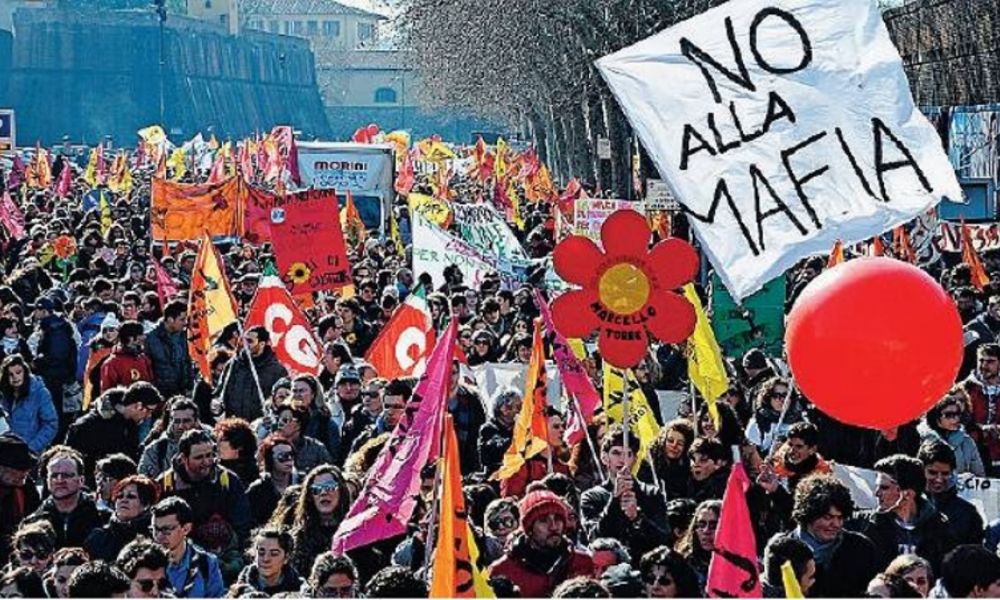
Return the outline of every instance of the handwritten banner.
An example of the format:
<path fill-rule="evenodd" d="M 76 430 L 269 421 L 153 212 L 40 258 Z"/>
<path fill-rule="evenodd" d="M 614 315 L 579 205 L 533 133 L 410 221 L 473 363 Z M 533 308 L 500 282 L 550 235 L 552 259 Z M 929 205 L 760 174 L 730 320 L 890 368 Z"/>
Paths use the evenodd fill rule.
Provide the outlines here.
<path fill-rule="evenodd" d="M 351 283 L 351 273 L 343 235 L 340 225 L 337 198 L 332 190 L 310 190 L 296 194 L 275 198 L 270 220 L 272 241 L 282 280 L 291 295 L 307 294 L 314 291 L 339 289 Z"/>
<path fill-rule="evenodd" d="M 982 224 L 968 224 L 974 249 L 979 253 L 989 251 L 1000 250 L 1000 223 L 984 223 Z M 940 223 L 934 237 L 934 244 L 940 252 L 956 253 L 961 252 L 961 225 L 952 223 Z"/>
<path fill-rule="evenodd" d="M 183 184 L 156 178 L 152 179 L 151 208 L 152 239 L 159 241 L 185 241 L 199 239 L 206 230 L 210 237 L 234 237 L 242 234 L 243 205 L 243 190 L 239 178 L 233 177 L 216 184 Z"/>
<path fill-rule="evenodd" d="M 599 242 L 601 228 L 605 220 L 613 213 L 621 209 L 641 210 L 641 203 L 635 203 L 624 200 L 616 200 L 584 198 L 575 200 L 574 207 L 574 217 L 573 234 L 582 235 Z"/>
<path fill-rule="evenodd" d="M 451 265 L 457 266 L 463 276 L 464 284 L 473 288 L 481 286 L 486 275 L 495 272 L 500 275 L 502 285 L 506 288 L 514 288 L 526 279 L 526 271 L 501 262 L 497 257 L 485 254 L 464 240 L 453 235 L 415 213 L 412 217 L 413 235 L 413 269 L 416 274 L 427 273 L 431 275 L 436 286 L 444 282 L 444 269 Z"/>
<path fill-rule="evenodd" d="M 505 219 L 497 209 L 490 205 L 482 203 L 470 204 L 453 203 L 451 207 L 454 223 L 461 237 L 470 244 L 485 254 L 497 257 L 499 261 L 524 266 L 531 262 L 516 236 L 512 232 Z"/>

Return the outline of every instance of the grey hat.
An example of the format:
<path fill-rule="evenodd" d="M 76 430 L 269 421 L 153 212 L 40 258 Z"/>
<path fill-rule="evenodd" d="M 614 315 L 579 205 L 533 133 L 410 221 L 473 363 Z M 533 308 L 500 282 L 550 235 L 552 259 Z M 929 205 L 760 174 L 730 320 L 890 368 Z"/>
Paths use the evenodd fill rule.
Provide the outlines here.
<path fill-rule="evenodd" d="M 351 365 L 342 365 L 339 369 L 335 378 L 335 386 L 339 386 L 341 383 L 353 381 L 361 383 L 361 378 L 357 369 Z"/>

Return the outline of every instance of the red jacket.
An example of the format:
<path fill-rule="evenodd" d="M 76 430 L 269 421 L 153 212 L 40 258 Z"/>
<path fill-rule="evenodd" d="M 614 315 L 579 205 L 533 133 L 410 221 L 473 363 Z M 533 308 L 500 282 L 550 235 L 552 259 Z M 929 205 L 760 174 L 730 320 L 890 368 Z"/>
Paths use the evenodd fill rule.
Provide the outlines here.
<path fill-rule="evenodd" d="M 577 576 L 594 576 L 595 567 L 592 559 L 589 555 L 574 548 L 567 549 L 551 570 L 547 573 L 532 557 L 533 553 L 523 535 L 515 541 L 508 554 L 496 561 L 490 568 L 490 576 L 502 575 L 507 577 L 520 588 L 522 598 L 546 598 L 551 597 L 553 590 L 562 582 Z"/>
<path fill-rule="evenodd" d="M 101 393 L 115 386 L 122 386 L 127 387 L 137 381 L 154 382 L 154 376 L 151 361 L 145 354 L 133 355 L 123 353 L 117 348 L 101 366 Z"/>
<path fill-rule="evenodd" d="M 983 454 L 983 460 L 989 472 L 990 467 L 1000 465 L 1000 435 L 997 431 L 983 432 L 982 425 L 1000 425 L 1000 394 L 990 396 L 986 393 L 982 384 L 974 373 L 961 383 L 961 387 L 965 390 L 970 399 L 972 421 L 968 427 L 968 432 L 980 448 Z"/>
<path fill-rule="evenodd" d="M 531 482 L 540 480 L 548 474 L 548 459 L 542 455 L 536 455 L 526 461 L 519 471 L 506 480 L 502 480 L 500 484 L 501 498 L 510 496 L 520 498 L 525 494 L 525 489 Z M 556 458 L 553 461 L 553 472 L 571 475 L 570 470 L 567 464 Z"/>

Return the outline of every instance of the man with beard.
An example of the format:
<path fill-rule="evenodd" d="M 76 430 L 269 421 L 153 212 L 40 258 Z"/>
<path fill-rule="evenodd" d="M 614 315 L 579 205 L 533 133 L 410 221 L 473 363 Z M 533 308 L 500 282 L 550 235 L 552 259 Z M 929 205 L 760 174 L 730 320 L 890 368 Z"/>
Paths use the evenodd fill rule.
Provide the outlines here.
<path fill-rule="evenodd" d="M 198 416 L 198 408 L 193 401 L 183 397 L 174 397 L 171 401 L 168 409 L 169 415 L 169 422 L 167 430 L 159 438 L 147 444 L 143 451 L 137 470 L 142 474 L 154 478 L 171 467 L 173 458 L 177 453 L 180 437 L 189 430 L 203 428 Z"/>
<path fill-rule="evenodd" d="M 223 570 L 237 572 L 242 565 L 239 559 L 239 550 L 248 538 L 252 522 L 250 508 L 244 485 L 236 474 L 217 463 L 217 446 L 210 433 L 201 429 L 192 429 L 181 435 L 177 455 L 173 461 L 172 468 L 162 474 L 158 481 L 161 486 L 163 497 L 177 496 L 185 500 L 193 510 L 191 539 L 205 549 L 218 555 L 224 564 Z"/>
<path fill-rule="evenodd" d="M 983 454 L 983 460 L 988 476 L 993 477 L 1000 475 L 1000 345 L 992 342 L 979 347 L 977 351 L 977 369 L 960 384 L 969 397 L 973 422 L 968 424 L 969 433 L 978 444 Z"/>
<path fill-rule="evenodd" d="M 135 321 L 127 321 L 120 326 L 118 343 L 107 360 L 101 367 L 101 392 L 117 386 L 122 386 L 126 387 L 138 381 L 144 381 L 152 383 L 155 379 L 152 363 L 145 352 L 145 335 L 143 325 Z"/>
<path fill-rule="evenodd" d="M 954 472 L 957 465 L 954 450 L 946 443 L 940 440 L 932 440 L 923 444 L 918 453 L 918 459 L 923 463 L 926 482 L 926 492 L 940 512 L 947 517 L 949 526 L 961 544 L 982 544 L 984 535 L 984 525 L 982 517 L 976 507 L 966 499 L 959 497 Z"/>
<path fill-rule="evenodd" d="M 250 328 L 245 334 L 245 348 L 241 348 L 237 358 L 230 362 L 229 373 L 223 376 L 226 382 L 222 397 L 226 416 L 241 418 L 251 422 L 263 415 L 262 390 L 270 390 L 277 381 L 288 376 L 287 370 L 279 361 L 270 344 L 270 334 L 264 326 Z"/>
<path fill-rule="evenodd" d="M 854 505 L 849 488 L 831 475 L 814 475 L 803 480 L 796 489 L 792 517 L 798 526 L 790 533 L 811 548 L 815 562 L 815 580 L 811 592 L 813 597 L 861 597 L 865 592 L 869 582 L 879 570 L 876 565 L 876 550 L 871 540 L 861 534 L 844 529 L 844 522 L 852 516 Z"/>
<path fill-rule="evenodd" d="M 510 551 L 490 567 L 490 576 L 505 576 L 521 589 L 523 597 L 549 597 L 558 584 L 575 576 L 592 574 L 594 569 L 593 562 L 589 555 L 576 549 L 564 534 L 567 517 L 567 507 L 559 497 L 550 491 L 542 490 L 529 493 L 520 501 L 521 529 L 514 539 Z"/>
<path fill-rule="evenodd" d="M 915 458 L 903 455 L 893 455 L 877 462 L 873 469 L 878 472 L 875 493 L 878 502 L 878 509 L 864 516 L 861 521 L 860 530 L 875 544 L 878 555 L 875 566 L 882 570 L 899 554 L 916 554 L 929 562 L 934 572 L 939 572 L 942 559 L 957 543 L 947 518 L 942 515 L 932 501 L 923 494 L 926 484 L 923 464 Z"/>

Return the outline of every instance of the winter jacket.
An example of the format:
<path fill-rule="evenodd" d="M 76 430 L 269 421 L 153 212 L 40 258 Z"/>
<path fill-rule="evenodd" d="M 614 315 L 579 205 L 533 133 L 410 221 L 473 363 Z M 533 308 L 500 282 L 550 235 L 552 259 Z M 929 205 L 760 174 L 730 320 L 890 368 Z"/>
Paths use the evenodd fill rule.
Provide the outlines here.
<path fill-rule="evenodd" d="M 344 424 L 342 428 L 341 437 L 339 444 L 339 463 L 343 464 L 353 447 L 355 442 L 359 435 L 369 427 L 375 424 L 379 415 L 372 415 L 367 412 L 360 405 L 355 407 L 350 416 Z M 306 432 L 310 435 L 322 439 L 312 433 Z M 312 419 L 309 420 L 311 425 Z"/>
<path fill-rule="evenodd" d="M 0 393 L 0 401 L 8 418 L 10 430 L 26 441 L 32 453 L 39 454 L 47 448 L 55 438 L 59 425 L 58 416 L 50 393 L 41 378 L 31 375 L 28 381 L 27 395 L 22 398 L 10 398 Z"/>
<path fill-rule="evenodd" d="M 939 432 L 932 428 L 925 422 L 921 422 L 918 427 L 922 443 L 932 440 L 939 440 L 948 444 L 954 450 L 956 461 L 955 473 L 959 474 L 967 472 L 979 477 L 985 477 L 985 469 L 981 456 L 974 440 L 962 428 L 953 431 Z"/>
<path fill-rule="evenodd" d="M 232 417 L 240 417 L 250 422 L 262 416 L 261 395 L 268 396 L 273 385 L 280 379 L 288 376 L 287 370 L 278 360 L 271 347 L 266 347 L 262 353 L 253 359 L 260 385 L 258 389 L 246 352 L 242 353 L 230 363 L 229 371 L 224 377 L 228 376 L 222 396 L 226 415 Z"/>
<path fill-rule="evenodd" d="M 481 428 L 487 420 L 482 400 L 476 391 L 465 386 L 460 385 L 454 396 L 447 401 L 447 411 L 452 417 L 458 442 L 461 471 L 464 476 L 480 470 L 479 455 L 477 445 L 479 439 L 478 435 Z"/>
<path fill-rule="evenodd" d="M 138 426 L 125 418 L 106 400 L 100 400 L 96 407 L 77 419 L 68 429 L 66 444 L 80 451 L 84 455 L 85 471 L 88 482 L 92 482 L 94 467 L 97 461 L 110 454 L 121 452 L 136 461 L 139 457 L 139 441 Z"/>
<path fill-rule="evenodd" d="M 265 473 L 247 487 L 247 496 L 254 528 L 263 525 L 270 519 L 280 500 L 281 494 L 276 490 L 270 473 Z M 291 484 L 298 483 L 297 477 L 293 474 Z"/>
<path fill-rule="evenodd" d="M 7 564 L 12 550 L 11 545 L 11 538 L 23 519 L 38 509 L 41 501 L 35 482 L 29 477 L 23 486 L 15 487 L 0 484 L 0 513 L 3 517 L 0 521 L 0 564 Z"/>
<path fill-rule="evenodd" d="M 213 554 L 188 541 L 184 556 L 178 564 L 169 564 L 166 570 L 166 575 L 171 585 L 174 595 L 178 598 L 220 598 L 225 595 L 226 589 L 220 569 L 218 558 Z"/>
<path fill-rule="evenodd" d="M 258 569 L 256 565 L 250 564 L 245 567 L 240 573 L 236 582 L 249 585 L 259 592 L 263 592 L 270 596 L 280 593 L 290 592 L 295 593 L 300 590 L 304 582 L 302 578 L 291 564 L 286 564 L 283 568 L 279 582 L 275 586 L 267 587 L 260 578 Z"/>
<path fill-rule="evenodd" d="M 987 425 L 995 426 L 1000 425 L 1000 386 L 986 386 L 979 378 L 977 373 L 973 373 L 960 384 L 970 398 L 972 422 L 968 424 L 968 434 L 972 436 L 980 450 L 985 469 L 993 476 L 1000 471 L 1000 429 L 983 430 L 982 426 Z"/>
<path fill-rule="evenodd" d="M 878 555 L 876 566 L 881 572 L 892 559 L 901 554 L 911 553 L 919 555 L 930 563 L 934 572 L 939 573 L 943 557 L 957 545 L 957 539 L 946 517 L 939 512 L 932 502 L 922 496 L 918 501 L 918 510 L 916 518 L 910 526 L 905 527 L 899 524 L 894 513 L 870 512 L 862 515 L 860 526 L 862 531 L 875 545 Z"/>
<path fill-rule="evenodd" d="M 77 345 L 73 325 L 61 316 L 51 314 L 40 321 L 41 334 L 35 358 L 33 372 L 44 380 L 50 391 L 61 398 L 61 393 L 56 394 L 53 386 L 66 384 L 74 380 L 76 374 L 77 360 Z"/>
<path fill-rule="evenodd" d="M 497 419 L 490 419 L 479 429 L 478 444 L 478 449 L 481 466 L 484 472 L 491 475 L 499 468 L 503 461 L 503 457 L 513 438 L 513 429 L 505 428 Z"/>
<path fill-rule="evenodd" d="M 176 395 L 187 395 L 192 389 L 194 382 L 194 372 L 192 362 L 189 357 L 186 332 L 182 330 L 174 333 L 168 333 L 162 319 L 146 338 L 146 353 L 151 362 L 156 381 L 155 385 L 166 399 Z"/>
<path fill-rule="evenodd" d="M 77 356 L 76 375 L 76 380 L 82 382 L 85 375 L 85 368 L 89 359 L 90 351 L 90 343 L 96 336 L 100 334 L 102 322 L 107 314 L 103 312 L 96 312 L 81 320 L 77 325 L 77 329 L 81 339 Z"/>
<path fill-rule="evenodd" d="M 102 527 L 93 530 L 84 542 L 83 546 L 92 560 L 102 560 L 113 562 L 117 559 L 119 552 L 129 543 L 141 535 L 149 537 L 150 533 L 151 517 L 148 512 L 128 522 L 119 521 L 115 515 L 111 516 L 107 524 Z"/>
<path fill-rule="evenodd" d="M 101 393 L 117 386 L 127 387 L 138 381 L 154 382 L 155 378 L 150 358 L 144 353 L 134 354 L 124 350 L 118 345 L 101 367 Z"/>
<path fill-rule="evenodd" d="M 240 543 L 248 539 L 251 526 L 250 506 L 245 493 L 245 486 L 236 474 L 222 466 L 216 467 L 215 472 L 204 480 L 196 482 L 190 481 L 180 460 L 175 458 L 172 468 L 162 474 L 158 479 L 162 492 L 161 498 L 177 496 L 187 501 L 193 510 L 193 527 L 190 539 L 207 549 L 215 550 L 221 548 L 225 549 L 234 542 Z M 226 526 L 236 535 L 236 540 L 224 539 Z"/>
<path fill-rule="evenodd" d="M 959 497 L 957 487 L 952 486 L 948 491 L 931 496 L 934 504 L 940 513 L 947 517 L 949 525 L 959 544 L 982 544 L 984 536 L 984 524 L 983 519 L 976 507 L 966 499 Z"/>
<path fill-rule="evenodd" d="M 341 437 L 341 432 L 331 415 L 326 411 L 314 407 L 310 414 L 307 422 L 303 431 L 303 435 L 310 437 L 322 443 L 331 457 L 335 458 L 339 457 L 343 445 Z M 343 459 L 338 460 L 338 464 L 342 464 Z"/>
<path fill-rule="evenodd" d="M 809 597 L 832 598 L 859 598 L 864 595 L 869 582 L 880 570 L 876 565 L 877 551 L 871 540 L 857 532 L 843 530 L 836 540 L 828 559 L 816 562 L 815 582 L 810 592 Z M 790 533 L 805 542 L 804 533 L 800 527 Z"/>
<path fill-rule="evenodd" d="M 520 469 L 508 478 L 500 481 L 500 488 L 501 498 L 510 496 L 521 498 L 525 493 L 526 488 L 531 482 L 540 480 L 549 474 L 548 459 L 540 454 L 527 459 Z M 567 464 L 553 457 L 552 466 L 552 472 L 570 475 L 570 470 Z"/>
<path fill-rule="evenodd" d="M 296 469 L 301 473 L 307 473 L 317 466 L 324 464 L 333 464 L 333 459 L 324 445 L 314 438 L 306 436 L 300 436 L 299 442 L 295 446 L 296 453 L 295 460 Z"/>
<path fill-rule="evenodd" d="M 71 512 L 65 515 L 57 510 L 54 500 L 51 496 L 45 499 L 36 511 L 25 519 L 25 523 L 48 521 L 56 532 L 56 549 L 67 547 L 80 547 L 95 528 L 102 527 L 109 518 L 110 513 L 99 510 L 92 495 L 81 492 L 77 507 Z"/>
<path fill-rule="evenodd" d="M 545 598 L 550 596 L 559 583 L 577 576 L 592 576 L 594 569 L 593 561 L 589 555 L 576 549 L 568 543 L 556 551 L 542 551 L 531 548 L 525 536 L 521 534 L 514 542 L 509 553 L 490 566 L 490 576 L 501 575 L 507 577 L 520 588 L 522 598 Z"/>
<path fill-rule="evenodd" d="M 639 513 L 634 521 L 629 520 L 622 510 L 620 502 L 613 496 L 614 484 L 610 481 L 596 486 L 583 493 L 580 502 L 580 508 L 584 527 L 590 540 L 605 537 L 613 537 L 623 542 L 630 551 L 630 555 L 640 557 L 650 550 L 667 543 L 670 529 L 666 516 L 666 507 L 664 498 L 655 486 L 634 479 L 633 491 L 635 492 Z"/>

